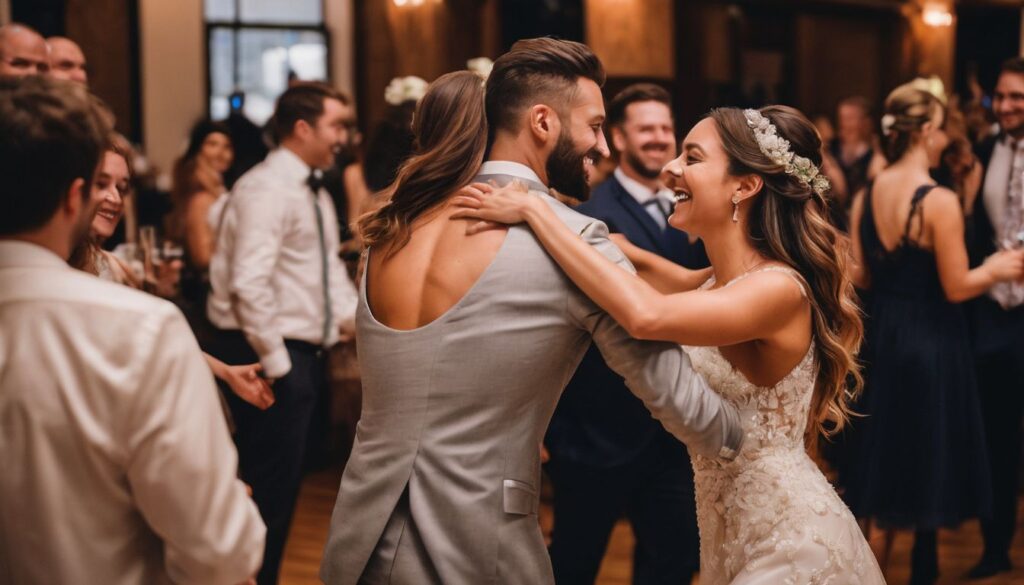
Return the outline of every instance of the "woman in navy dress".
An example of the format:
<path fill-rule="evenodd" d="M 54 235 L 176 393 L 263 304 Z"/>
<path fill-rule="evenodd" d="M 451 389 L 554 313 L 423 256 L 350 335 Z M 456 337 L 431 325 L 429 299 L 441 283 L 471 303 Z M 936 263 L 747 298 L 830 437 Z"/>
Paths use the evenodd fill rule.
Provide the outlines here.
<path fill-rule="evenodd" d="M 903 85 L 888 96 L 882 124 L 886 157 L 890 162 L 853 205 L 850 229 L 857 268 L 854 281 L 871 292 L 866 306 L 865 389 L 856 409 L 865 417 L 854 419 L 847 434 L 850 450 L 838 470 L 845 500 L 855 515 L 887 530 L 886 547 L 879 564 L 885 569 L 895 528 L 915 530 L 911 583 L 933 583 L 938 575 L 936 532 L 939 527 L 954 527 L 965 519 L 987 515 L 991 500 L 983 430 L 965 318 L 959 303 L 985 293 L 994 283 L 1024 277 L 1024 252 L 997 252 L 978 268 L 969 270 L 964 238 L 964 218 L 958 197 L 950 190 L 936 186 L 929 174 L 949 141 L 943 129 L 945 108 L 932 94 Z"/>

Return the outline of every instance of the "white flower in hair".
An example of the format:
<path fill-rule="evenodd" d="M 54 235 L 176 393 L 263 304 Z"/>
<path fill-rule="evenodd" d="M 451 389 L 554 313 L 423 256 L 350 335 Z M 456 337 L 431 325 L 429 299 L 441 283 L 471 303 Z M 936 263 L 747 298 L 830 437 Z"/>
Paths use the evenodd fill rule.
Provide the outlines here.
<path fill-rule="evenodd" d="M 790 142 L 778 135 L 776 126 L 758 111 L 753 109 L 745 109 L 744 115 L 749 126 L 762 153 L 776 164 L 784 167 L 785 172 L 793 176 L 821 197 L 830 189 L 830 183 L 819 167 L 806 157 L 799 156 L 790 150 Z"/>
<path fill-rule="evenodd" d="M 887 136 L 891 133 L 892 127 L 896 121 L 895 116 L 891 114 L 885 114 L 881 119 L 881 127 L 883 135 Z"/>
<path fill-rule="evenodd" d="M 425 94 L 428 86 L 428 82 L 421 78 L 416 76 L 405 76 L 407 77 L 393 78 L 385 90 L 385 101 L 389 104 L 395 106 L 399 106 L 408 101 L 418 102 Z"/>
<path fill-rule="evenodd" d="M 492 60 L 486 57 L 480 57 L 468 60 L 467 62 L 467 69 L 477 74 L 486 80 L 492 71 L 494 64 Z"/>

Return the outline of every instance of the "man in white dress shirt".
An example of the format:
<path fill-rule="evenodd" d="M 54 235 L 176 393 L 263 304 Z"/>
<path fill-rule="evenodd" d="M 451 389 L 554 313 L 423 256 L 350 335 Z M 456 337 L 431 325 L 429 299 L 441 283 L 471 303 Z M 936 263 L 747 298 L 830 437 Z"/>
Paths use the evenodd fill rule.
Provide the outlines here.
<path fill-rule="evenodd" d="M 299 83 L 288 89 L 278 100 L 272 126 L 278 146 L 263 162 L 238 179 L 227 204 L 210 267 L 212 291 L 208 301 L 208 317 L 221 332 L 208 352 L 229 363 L 245 363 L 258 358 L 265 374 L 274 384 L 276 403 L 264 412 L 226 393 L 237 428 L 235 437 L 243 479 L 253 487 L 253 496 L 268 527 L 267 546 L 258 579 L 260 584 L 275 584 L 299 488 L 307 434 L 317 398 L 327 391 L 327 367 L 325 350 L 354 329 L 356 292 L 338 256 L 339 246 L 336 212 L 328 192 L 322 188 L 322 170 L 331 166 L 346 138 L 350 107 L 344 95 L 321 83 Z"/>
<path fill-rule="evenodd" d="M 90 200 L 91 182 L 111 130 L 99 108 L 83 87 L 39 77 L 0 81 L 0 176 L 6 184 L 0 199 L 0 463 L 0 583 L 11 584 L 102 583 L 106 585 L 145 585 L 169 583 L 234 584 L 250 578 L 259 567 L 266 529 L 237 474 L 237 458 L 220 407 L 211 373 L 182 314 L 169 302 L 71 269 L 65 262 L 77 241 L 87 233 L 98 202 Z"/>

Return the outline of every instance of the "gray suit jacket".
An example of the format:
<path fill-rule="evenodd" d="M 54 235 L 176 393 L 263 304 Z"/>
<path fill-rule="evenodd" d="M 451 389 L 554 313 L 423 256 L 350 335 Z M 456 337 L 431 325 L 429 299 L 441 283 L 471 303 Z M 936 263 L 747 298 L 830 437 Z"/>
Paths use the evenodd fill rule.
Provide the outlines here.
<path fill-rule="evenodd" d="M 670 432 L 699 454 L 732 458 L 742 442 L 738 411 L 709 389 L 678 345 L 635 340 L 576 288 L 543 248 L 527 226 L 512 226 L 496 257 L 469 292 L 445 314 L 430 324 L 412 331 L 395 331 L 376 321 L 368 308 L 364 276 L 357 315 L 358 346 L 363 379 L 363 405 L 354 448 L 342 478 L 320 574 L 328 585 L 392 583 L 398 585 L 447 584 L 551 584 L 554 580 L 537 519 L 540 479 L 539 447 L 558 398 L 593 339 L 611 367 L 622 375 L 630 388 Z M 561 219 L 609 258 L 631 270 L 628 260 L 608 239 L 605 224 L 575 212 L 545 195 Z"/>

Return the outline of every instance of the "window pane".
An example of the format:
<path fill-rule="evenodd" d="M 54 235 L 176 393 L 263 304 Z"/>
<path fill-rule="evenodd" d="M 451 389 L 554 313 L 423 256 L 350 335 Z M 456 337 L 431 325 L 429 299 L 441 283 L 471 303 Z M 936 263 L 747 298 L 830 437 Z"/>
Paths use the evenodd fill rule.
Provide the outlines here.
<path fill-rule="evenodd" d="M 265 23 L 302 24 L 319 25 L 323 23 L 322 6 L 323 0 L 240 0 L 241 22 Z"/>
<path fill-rule="evenodd" d="M 233 90 L 238 89 L 246 93 L 244 113 L 255 123 L 262 124 L 272 115 L 275 99 L 287 88 L 289 75 L 293 74 L 302 80 L 327 80 L 327 49 L 325 36 L 317 31 L 290 29 L 267 30 L 241 28 L 238 32 L 238 49 L 239 53 L 237 79 L 231 76 L 235 34 L 232 29 L 213 27 L 211 31 L 210 55 L 211 85 L 210 109 L 213 119 L 226 117 L 228 110 L 228 97 Z"/>
<path fill-rule="evenodd" d="M 235 17 L 235 0 L 205 0 L 205 16 L 207 21 L 233 21 Z"/>

